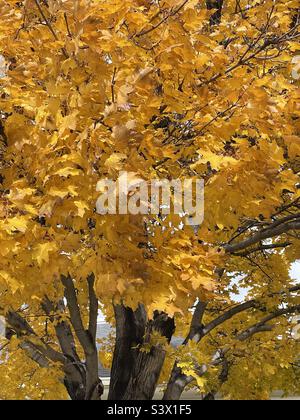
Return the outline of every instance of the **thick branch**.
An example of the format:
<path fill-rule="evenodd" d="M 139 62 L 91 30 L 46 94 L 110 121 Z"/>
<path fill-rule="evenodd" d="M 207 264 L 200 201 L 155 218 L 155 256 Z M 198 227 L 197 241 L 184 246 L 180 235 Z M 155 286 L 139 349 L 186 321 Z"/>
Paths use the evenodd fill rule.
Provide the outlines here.
<path fill-rule="evenodd" d="M 74 337 L 70 326 L 67 321 L 62 321 L 60 315 L 54 315 L 55 312 L 64 313 L 65 311 L 65 306 L 63 301 L 60 301 L 56 306 L 46 297 L 42 304 L 42 308 L 46 314 L 49 318 L 49 320 L 53 323 L 57 338 L 59 342 L 61 349 L 63 353 L 68 359 L 77 368 L 80 373 L 82 377 L 83 381 L 85 381 L 85 370 L 82 365 L 82 363 L 77 352 Z"/>
<path fill-rule="evenodd" d="M 274 328 L 273 327 L 272 325 L 268 325 L 269 322 L 284 315 L 286 315 L 296 313 L 300 311 L 300 305 L 295 305 L 297 306 L 290 307 L 275 311 L 275 312 L 266 317 L 262 320 L 246 330 L 237 336 L 237 340 L 244 341 L 251 337 L 255 334 L 265 331 L 270 331 Z"/>
<path fill-rule="evenodd" d="M 95 307 L 93 307 L 93 313 L 90 317 L 91 324 L 90 325 L 93 335 L 91 335 L 89 329 L 85 330 L 82 320 L 78 303 L 76 292 L 72 278 L 62 276 L 62 282 L 65 288 L 65 294 L 73 328 L 84 351 L 86 359 L 85 366 L 86 364 L 86 387 L 85 400 L 99 400 L 103 392 L 103 385 L 98 375 L 98 355 L 95 341 L 93 338 L 95 335 L 94 331 L 95 329 Z M 89 286 L 93 286 L 93 282 L 91 281 Z M 94 296 L 91 297 L 94 304 Z M 98 301 L 97 306 L 98 308 Z"/>
<path fill-rule="evenodd" d="M 192 319 L 189 333 L 184 342 L 184 345 L 188 343 L 188 341 L 192 340 L 199 341 L 200 337 L 201 335 L 202 337 L 202 322 L 204 314 L 208 304 L 208 302 L 205 302 L 199 301 L 196 305 L 195 311 L 194 311 Z"/>
<path fill-rule="evenodd" d="M 255 300 L 250 300 L 250 301 L 243 303 L 232 308 L 208 324 L 203 328 L 203 336 L 208 334 L 213 330 L 228 320 L 229 320 L 234 317 L 234 316 L 251 308 L 255 308 L 257 306 L 258 302 Z"/>
<path fill-rule="evenodd" d="M 254 253 L 269 250 L 284 248 L 286 248 L 293 244 L 290 242 L 284 242 L 286 243 L 282 243 L 267 245 L 263 245 L 247 251 L 240 253 L 233 253 L 233 255 L 241 257 L 246 257 Z"/>
<path fill-rule="evenodd" d="M 82 320 L 78 303 L 76 292 L 72 278 L 68 277 L 62 276 L 62 282 L 65 288 L 65 296 L 67 301 L 67 305 L 70 313 L 71 322 L 75 332 L 82 347 L 86 355 L 94 351 L 94 347 L 90 337 L 88 333 L 85 329 Z"/>
<path fill-rule="evenodd" d="M 270 239 L 274 237 L 279 236 L 291 230 L 300 230 L 300 214 L 292 215 L 285 218 L 272 223 L 267 227 L 260 230 L 244 240 L 240 242 L 236 243 L 229 243 L 224 246 L 225 251 L 232 254 L 250 247 L 267 239 Z"/>
<path fill-rule="evenodd" d="M 90 275 L 87 280 L 88 284 L 89 296 L 89 332 L 94 342 L 96 339 L 97 330 L 98 308 L 98 300 L 96 296 L 94 288 L 95 282 L 95 280 L 94 275 Z"/>
<path fill-rule="evenodd" d="M 19 338 L 23 339 L 27 346 L 32 351 L 38 352 L 45 358 L 54 362 L 59 362 L 64 363 L 65 360 L 63 354 L 55 350 L 41 339 L 40 339 L 40 344 L 31 342 L 30 337 L 38 338 L 34 331 L 25 319 L 20 315 L 17 312 L 9 311 L 6 317 L 7 324 L 11 327 Z"/>
<path fill-rule="evenodd" d="M 236 339 L 240 341 L 244 341 L 250 338 L 256 334 L 273 330 L 274 326 L 267 323 L 273 320 L 284 315 L 295 313 L 300 311 L 300 305 L 286 308 L 274 312 L 256 324 L 241 333 L 237 335 Z M 165 400 L 176 400 L 180 398 L 186 386 L 193 382 L 195 379 L 194 377 L 185 375 L 175 362 L 166 391 L 163 398 Z M 200 341 L 203 336 L 203 333 L 207 334 L 221 324 L 235 315 L 257 305 L 257 301 L 253 300 L 237 306 L 228 311 L 202 329 L 202 335 L 200 335 Z M 197 374 L 201 376 L 207 372 L 208 368 L 222 364 L 225 354 L 231 349 L 229 347 L 222 350 L 218 350 L 214 356 L 209 366 L 205 365 L 199 366 L 197 369 Z M 300 286 L 298 285 L 289 289 L 288 292 L 292 292 L 299 291 Z M 283 293 L 288 293 L 286 292 L 280 292 Z"/>

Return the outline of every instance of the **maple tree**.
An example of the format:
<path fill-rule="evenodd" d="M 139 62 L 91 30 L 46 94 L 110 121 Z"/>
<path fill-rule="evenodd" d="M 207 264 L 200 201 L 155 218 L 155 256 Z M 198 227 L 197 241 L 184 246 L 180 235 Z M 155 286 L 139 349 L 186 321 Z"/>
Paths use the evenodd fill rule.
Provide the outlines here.
<path fill-rule="evenodd" d="M 300 310 L 299 286 L 291 274 L 291 266 L 299 259 L 300 201 L 299 187 L 300 153 L 300 82 L 292 78 L 293 59 L 300 51 L 299 38 L 300 13 L 298 0 L 164 0 L 25 0 L 0 0 L 0 54 L 5 60 L 0 73 L 1 200 L 0 213 L 0 309 L 7 322 L 7 333 L 1 348 L 0 374 L 2 379 L 1 398 L 41 398 L 101 399 L 103 385 L 98 375 L 99 361 L 112 367 L 109 399 L 152 399 L 159 383 L 165 391 L 163 399 L 178 399 L 188 387 L 196 387 L 204 398 L 213 398 L 219 392 L 226 398 L 269 398 L 272 390 L 299 393 L 299 343 L 293 329 L 293 318 Z M 116 180 L 121 171 L 147 179 L 205 179 L 205 219 L 200 227 L 182 226 L 180 215 L 101 215 L 96 212 L 97 182 L 105 177 Z M 99 353 L 97 347 L 97 321 L 99 307 L 116 333 L 103 342 Z M 172 337 L 183 337 L 181 346 L 174 348 Z M 245 289 L 244 302 L 240 302 L 241 287 Z"/>

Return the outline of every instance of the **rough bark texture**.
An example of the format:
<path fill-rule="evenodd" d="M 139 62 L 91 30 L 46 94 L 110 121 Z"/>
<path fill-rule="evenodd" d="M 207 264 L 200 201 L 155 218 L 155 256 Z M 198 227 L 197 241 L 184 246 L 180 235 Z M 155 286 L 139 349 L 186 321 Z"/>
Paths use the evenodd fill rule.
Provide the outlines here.
<path fill-rule="evenodd" d="M 115 305 L 114 309 L 116 322 L 116 340 L 111 375 L 111 381 L 108 399 L 113 400 L 121 400 L 127 388 L 134 365 L 137 351 L 137 346 L 142 344 L 146 326 L 146 315 L 143 307 L 141 306 L 135 311 L 122 305 Z"/>
<path fill-rule="evenodd" d="M 190 377 L 184 374 L 181 369 L 177 366 L 177 363 L 175 363 L 173 368 L 169 382 L 166 390 L 163 397 L 163 400 L 179 400 L 183 392 L 187 385 L 193 381 L 195 379 L 192 377 Z"/>
<path fill-rule="evenodd" d="M 155 346 L 147 353 L 139 350 L 140 346 L 149 342 L 152 332 L 157 331 L 169 341 L 171 340 L 175 327 L 174 320 L 169 318 L 166 314 L 156 313 L 153 320 L 147 321 L 146 313 L 142 305 L 135 311 L 122 305 L 115 306 L 116 328 L 116 341 L 111 376 L 109 399 L 124 400 L 149 400 L 153 398 L 159 377 L 165 358 L 165 352 L 162 346 Z"/>
<path fill-rule="evenodd" d="M 86 373 L 84 382 L 85 386 L 85 400 L 100 400 L 103 392 L 103 385 L 98 375 L 98 354 L 96 346 L 96 333 L 98 309 L 98 302 L 94 290 L 94 276 L 89 276 L 87 280 L 89 292 L 89 325 L 87 330 L 84 326 L 81 315 L 76 292 L 73 280 L 69 277 L 62 276 L 62 283 L 65 288 L 65 296 L 70 315 L 71 324 L 84 351 L 85 357 L 85 362 L 84 364 Z"/>
<path fill-rule="evenodd" d="M 151 400 L 153 398 L 166 355 L 165 351 L 161 345 L 153 346 L 149 353 L 141 351 L 137 353 L 132 373 L 125 393 L 123 399 L 126 400 Z M 148 323 L 145 339 L 145 344 L 149 340 L 152 332 L 157 331 L 170 342 L 175 329 L 174 319 L 169 318 L 166 314 L 156 312 L 153 320 Z"/>

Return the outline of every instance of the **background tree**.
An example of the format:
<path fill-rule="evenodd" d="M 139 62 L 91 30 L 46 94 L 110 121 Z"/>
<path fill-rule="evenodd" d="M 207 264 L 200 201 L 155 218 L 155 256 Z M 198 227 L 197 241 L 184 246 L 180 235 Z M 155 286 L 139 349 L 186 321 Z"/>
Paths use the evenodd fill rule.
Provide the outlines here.
<path fill-rule="evenodd" d="M 0 0 L 0 52 L 5 59 L 5 76 L 1 80 L 1 228 L 0 305 L 9 327 L 0 370 L 6 369 L 13 383 L 5 391 L 4 397 L 65 398 L 67 392 L 72 399 L 99 399 L 104 389 L 98 375 L 96 329 L 99 304 L 116 331 L 109 398 L 121 399 L 151 399 L 159 382 L 167 383 L 164 398 L 177 399 L 187 386 L 196 386 L 211 399 L 219 390 L 226 397 L 267 398 L 272 390 L 279 387 L 295 393 L 299 386 L 298 343 L 292 332 L 292 318 L 299 310 L 299 287 L 291 277 L 290 268 L 299 257 L 299 83 L 291 78 L 292 60 L 299 50 L 299 1 L 164 1 L 15 1 Z M 102 215 L 96 214 L 97 182 L 106 177 L 116 180 L 121 170 L 146 179 L 204 178 L 206 198 L 205 222 L 196 230 L 182 224 L 180 216 Z M 176 350 L 170 344 L 173 336 L 187 337 Z M 245 303 L 237 303 L 240 287 L 246 288 Z M 24 365 L 24 378 L 17 375 L 14 366 Z M 51 391 L 55 379 L 65 385 Z M 241 372 L 250 372 L 245 378 L 241 386 Z"/>

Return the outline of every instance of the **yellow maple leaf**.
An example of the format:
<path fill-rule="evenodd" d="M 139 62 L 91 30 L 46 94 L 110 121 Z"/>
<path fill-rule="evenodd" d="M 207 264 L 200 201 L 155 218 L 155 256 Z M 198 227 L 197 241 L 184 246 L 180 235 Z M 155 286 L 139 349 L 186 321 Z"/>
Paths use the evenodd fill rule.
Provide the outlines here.
<path fill-rule="evenodd" d="M 8 219 L 6 222 L 6 229 L 9 233 L 13 233 L 15 231 L 19 231 L 23 233 L 25 233 L 27 229 L 28 224 L 28 220 L 24 217 L 13 217 L 15 218 Z"/>
<path fill-rule="evenodd" d="M 40 267 L 44 263 L 48 263 L 49 261 L 49 254 L 54 252 L 57 251 L 58 247 L 56 243 L 50 242 L 45 242 L 47 243 L 42 243 L 37 245 L 34 249 L 32 253 L 32 257 L 34 261 L 35 259 Z"/>
<path fill-rule="evenodd" d="M 78 210 L 77 215 L 78 213 L 78 216 L 82 218 L 84 215 L 87 209 L 88 211 L 89 207 L 85 202 L 81 201 L 75 201 L 74 203 L 76 206 Z"/>
<path fill-rule="evenodd" d="M 13 295 L 14 294 L 20 289 L 24 287 L 17 279 L 5 271 L 1 270 L 0 272 L 0 276 L 4 279 L 9 287 L 12 291 Z"/>

